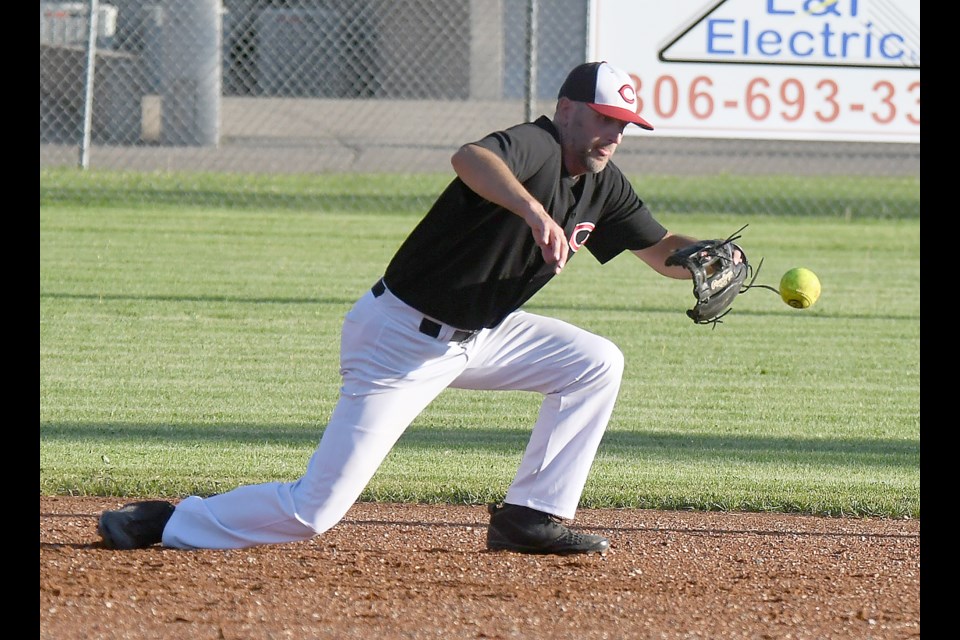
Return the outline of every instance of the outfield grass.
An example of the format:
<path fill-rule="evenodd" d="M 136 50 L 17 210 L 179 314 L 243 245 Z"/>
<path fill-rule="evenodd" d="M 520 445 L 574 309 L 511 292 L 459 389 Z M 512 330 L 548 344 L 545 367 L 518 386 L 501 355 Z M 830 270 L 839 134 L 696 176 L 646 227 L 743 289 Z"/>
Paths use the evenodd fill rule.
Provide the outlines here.
<path fill-rule="evenodd" d="M 41 169 L 40 184 L 41 204 L 77 204 L 149 208 L 166 205 L 190 206 L 197 205 L 258 211 L 290 209 L 329 213 L 399 212 L 420 213 L 426 210 L 450 179 L 451 174 L 409 174 L 379 175 L 349 174 L 295 175 L 255 175 L 188 172 L 145 173 L 61 168 Z M 658 213 L 730 213 L 739 216 L 769 215 L 885 219 L 920 218 L 920 177 L 879 177 L 840 175 L 820 176 L 740 176 L 730 175 L 700 176 L 644 175 L 633 179 L 639 193 Z"/>
<path fill-rule="evenodd" d="M 299 477 L 337 398 L 339 323 L 354 299 L 371 285 L 421 213 L 406 205 L 390 211 L 353 205 L 319 213 L 301 208 L 198 204 L 124 197 L 99 197 L 42 174 L 40 218 L 40 495 L 166 496 L 220 493 L 239 484 Z M 824 292 L 814 308 L 794 311 L 768 290 L 756 289 L 739 297 L 731 314 L 715 329 L 695 325 L 682 313 L 694 301 L 689 283 L 663 279 L 627 254 L 602 267 L 585 252 L 527 306 L 528 310 L 560 317 L 613 339 L 626 354 L 627 368 L 621 396 L 583 496 L 583 506 L 780 511 L 834 515 L 920 516 L 920 219 L 704 214 L 661 214 L 667 227 L 701 237 L 721 237 L 749 222 L 741 242 L 755 265 L 765 259 L 757 282 L 775 285 L 786 268 L 805 265 L 820 275 Z M 475 503 L 502 498 L 519 461 L 540 400 L 532 394 L 448 390 L 415 421 L 375 476 L 360 499 Z M 315 183 L 304 183 L 305 198 L 323 198 Z M 340 181 L 337 197 L 345 202 L 352 186 Z M 211 185 L 212 192 L 231 193 L 231 184 Z"/>

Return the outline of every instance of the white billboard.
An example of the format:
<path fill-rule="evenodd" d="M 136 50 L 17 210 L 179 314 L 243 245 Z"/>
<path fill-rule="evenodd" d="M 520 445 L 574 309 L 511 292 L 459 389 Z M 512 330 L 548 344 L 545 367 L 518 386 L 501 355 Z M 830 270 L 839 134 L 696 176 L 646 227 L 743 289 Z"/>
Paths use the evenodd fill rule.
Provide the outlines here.
<path fill-rule="evenodd" d="M 714 0 L 704 5 L 704 0 L 593 0 L 590 4 L 589 59 L 606 60 L 630 73 L 636 82 L 640 114 L 653 125 L 658 136 L 920 143 L 920 0 Z"/>

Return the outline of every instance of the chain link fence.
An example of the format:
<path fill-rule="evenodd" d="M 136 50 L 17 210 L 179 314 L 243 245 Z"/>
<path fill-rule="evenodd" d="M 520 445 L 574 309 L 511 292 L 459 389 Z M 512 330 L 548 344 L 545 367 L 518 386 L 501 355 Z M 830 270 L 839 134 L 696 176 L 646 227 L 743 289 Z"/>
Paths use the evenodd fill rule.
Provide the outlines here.
<path fill-rule="evenodd" d="M 265 176 L 337 174 L 452 174 L 448 158 L 460 144 L 540 114 L 552 114 L 557 90 L 569 69 L 587 59 L 588 0 L 155 0 L 111 0 L 107 2 L 40 2 L 40 162 L 42 195 L 45 170 L 80 166 L 94 170 L 177 174 L 180 197 L 216 204 L 218 199 L 190 176 L 213 173 Z M 753 203 L 752 188 L 778 176 L 806 178 L 849 176 L 850 185 L 841 196 L 819 194 L 806 205 L 800 195 L 789 206 L 804 213 L 857 210 L 857 214 L 919 217 L 919 144 L 840 143 L 670 138 L 651 134 L 626 139 L 615 160 L 659 211 L 719 210 L 746 211 L 782 208 L 784 201 Z M 728 190 L 698 193 L 694 179 L 682 197 L 657 198 L 641 187 L 645 176 L 731 177 Z M 297 205 L 323 210 L 328 206 L 321 194 Z M 876 177 L 888 177 L 899 195 L 878 190 Z M 903 179 L 916 181 L 915 197 L 902 198 Z M 379 196 L 377 183 L 370 180 L 371 197 Z M 427 207 L 434 194 L 423 194 L 421 205 Z"/>

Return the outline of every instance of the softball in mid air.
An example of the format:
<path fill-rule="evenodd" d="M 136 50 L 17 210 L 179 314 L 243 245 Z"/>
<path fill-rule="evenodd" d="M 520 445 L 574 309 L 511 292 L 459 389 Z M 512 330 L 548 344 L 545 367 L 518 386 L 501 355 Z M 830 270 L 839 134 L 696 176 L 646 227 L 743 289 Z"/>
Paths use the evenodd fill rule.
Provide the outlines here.
<path fill-rule="evenodd" d="M 803 309 L 811 307 L 819 298 L 821 291 L 821 284 L 817 275 L 810 270 L 802 267 L 797 267 L 789 270 L 782 276 L 779 287 L 781 297 L 785 303 L 794 308 Z"/>

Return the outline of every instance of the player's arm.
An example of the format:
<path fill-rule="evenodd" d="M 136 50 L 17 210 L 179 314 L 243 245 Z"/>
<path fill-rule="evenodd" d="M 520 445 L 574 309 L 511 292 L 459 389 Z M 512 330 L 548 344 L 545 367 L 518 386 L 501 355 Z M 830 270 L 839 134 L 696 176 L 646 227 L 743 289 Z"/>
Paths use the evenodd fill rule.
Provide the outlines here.
<path fill-rule="evenodd" d="M 692 275 L 689 270 L 682 266 L 666 266 L 665 262 L 668 256 L 674 251 L 697 241 L 691 237 L 672 233 L 668 231 L 660 241 L 644 249 L 631 251 L 638 257 L 659 273 L 667 277 L 678 279 L 691 279 Z"/>
<path fill-rule="evenodd" d="M 563 230 L 551 217 L 540 202 L 532 196 L 500 157 L 488 149 L 472 144 L 465 144 L 451 157 L 451 163 L 459 178 L 478 195 L 508 210 L 522 218 L 529 227 L 546 263 L 555 265 L 555 269 L 558 274 L 565 264 L 568 256 L 568 244 Z"/>
<path fill-rule="evenodd" d="M 665 276 L 677 279 L 691 279 L 693 274 L 684 266 L 666 266 L 665 262 L 668 256 L 676 250 L 699 241 L 691 237 L 672 233 L 668 231 L 664 237 L 657 243 L 645 249 L 632 251 L 634 254 L 659 273 Z M 739 250 L 735 250 L 733 254 L 733 263 L 739 263 L 742 257 Z"/>

